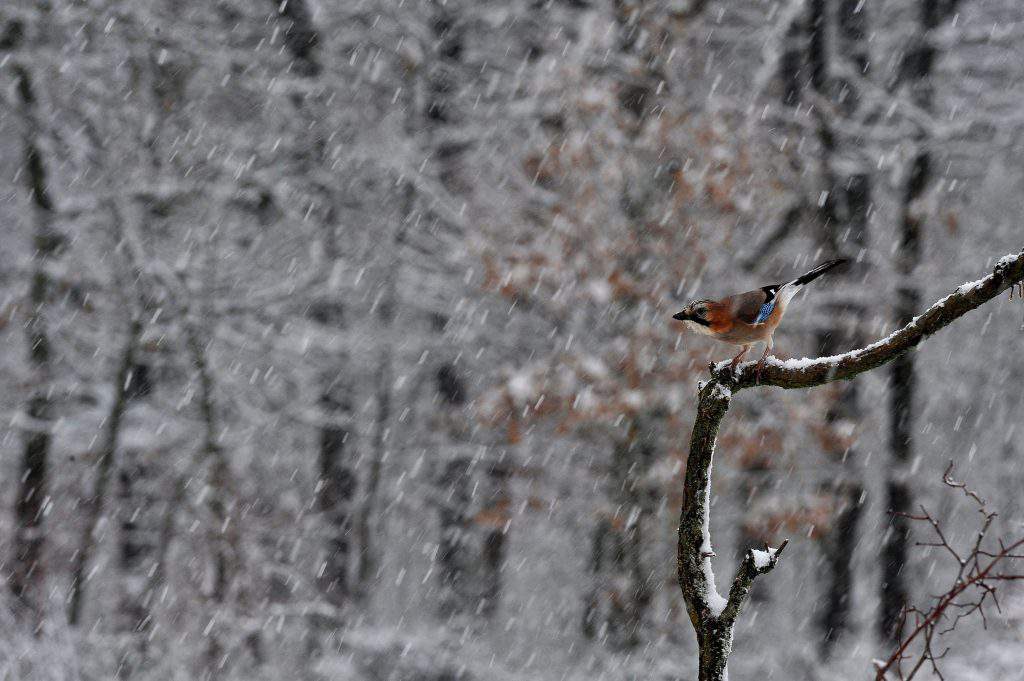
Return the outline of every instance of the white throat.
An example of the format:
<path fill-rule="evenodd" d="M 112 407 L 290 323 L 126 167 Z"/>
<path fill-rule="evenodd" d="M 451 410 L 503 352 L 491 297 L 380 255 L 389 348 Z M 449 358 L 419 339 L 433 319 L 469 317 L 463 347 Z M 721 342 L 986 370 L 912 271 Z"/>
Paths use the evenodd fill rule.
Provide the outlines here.
<path fill-rule="evenodd" d="M 709 327 L 690 320 L 684 320 L 684 324 L 686 328 L 695 333 L 702 335 L 713 335 Z"/>

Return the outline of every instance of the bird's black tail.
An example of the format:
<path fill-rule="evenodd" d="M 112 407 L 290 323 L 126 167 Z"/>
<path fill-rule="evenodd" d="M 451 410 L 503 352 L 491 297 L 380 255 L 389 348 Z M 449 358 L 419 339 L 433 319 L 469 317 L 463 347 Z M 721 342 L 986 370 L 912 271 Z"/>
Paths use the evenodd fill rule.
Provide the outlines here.
<path fill-rule="evenodd" d="M 833 268 L 848 261 L 844 259 L 837 259 L 824 262 L 791 282 L 793 284 L 797 286 L 802 286 L 816 279 Z"/>

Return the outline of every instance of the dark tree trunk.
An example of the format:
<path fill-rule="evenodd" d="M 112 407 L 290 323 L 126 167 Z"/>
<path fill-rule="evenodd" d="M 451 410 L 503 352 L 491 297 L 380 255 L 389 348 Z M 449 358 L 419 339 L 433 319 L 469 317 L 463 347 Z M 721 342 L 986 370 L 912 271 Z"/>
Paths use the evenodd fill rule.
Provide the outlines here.
<path fill-rule="evenodd" d="M 856 383 L 850 382 L 832 388 L 821 440 L 831 471 L 824 492 L 830 498 L 833 511 L 832 522 L 822 544 L 826 567 L 824 608 L 820 617 L 822 658 L 828 658 L 840 638 L 850 629 L 855 582 L 853 566 L 865 489 L 856 465 L 858 461 L 855 438 L 862 415 Z M 820 196 L 817 202 L 818 234 L 822 249 L 832 257 L 844 257 L 851 262 L 834 275 L 846 281 L 846 289 L 855 290 L 858 279 L 864 275 L 861 254 L 867 245 L 871 189 L 869 175 L 857 173 L 841 177 L 836 170 L 838 158 L 845 150 L 833 129 L 827 113 L 815 106 L 820 156 Z M 834 101 L 838 110 L 853 114 L 860 105 L 859 91 L 851 85 L 842 86 L 831 77 L 829 59 L 834 54 L 827 42 L 830 31 L 829 3 L 824 0 L 810 0 L 807 24 L 809 29 L 808 52 L 810 87 L 817 97 Z M 855 297 L 825 306 L 830 323 L 819 332 L 818 345 L 822 354 L 829 355 L 847 351 L 863 344 L 866 309 Z M 862 72 L 868 65 L 865 33 L 866 11 L 852 0 L 842 0 L 835 9 L 835 38 L 844 55 Z M 838 95 L 845 88 L 845 97 Z"/>
<path fill-rule="evenodd" d="M 226 455 L 218 441 L 218 422 L 214 391 L 214 380 L 208 360 L 208 349 L 195 328 L 188 328 L 188 344 L 199 381 L 199 411 L 203 432 L 199 463 L 206 471 L 209 490 L 205 498 L 208 525 L 206 532 L 213 572 L 209 599 L 215 611 L 223 608 L 227 601 L 235 567 L 233 557 L 237 544 L 235 537 L 235 524 L 229 516 L 230 498 L 230 477 Z M 204 675 L 211 679 L 221 676 L 226 668 L 227 654 L 223 644 L 224 633 L 219 626 L 214 626 L 206 633 L 207 643 L 204 664 Z"/>
<path fill-rule="evenodd" d="M 304 0 L 272 0 L 282 18 L 287 24 L 284 31 L 284 43 L 294 59 L 293 65 L 296 73 L 304 77 L 314 77 L 320 74 L 321 67 L 316 58 L 316 49 L 319 43 L 319 37 L 312 21 L 312 16 Z"/>
<path fill-rule="evenodd" d="M 439 502 L 440 540 L 436 559 L 441 591 L 439 615 L 443 619 L 475 613 L 479 594 L 475 567 L 479 558 L 471 545 L 473 459 L 462 452 L 467 435 L 460 411 L 466 400 L 465 383 L 453 364 L 445 364 L 438 368 L 435 378 L 441 405 L 440 414 L 448 441 L 446 459 L 438 480 L 440 496 Z M 465 27 L 461 24 L 458 9 L 452 2 L 433 0 L 431 24 L 434 48 L 426 74 L 427 99 L 424 114 L 432 136 L 431 144 L 437 163 L 439 181 L 451 193 L 457 195 L 465 190 L 461 175 L 462 147 L 446 138 L 463 119 L 456 97 L 465 44 Z"/>
<path fill-rule="evenodd" d="M 654 456 L 653 431 L 657 418 L 646 413 L 631 417 L 626 434 L 613 445 L 606 492 L 609 509 L 599 520 L 592 534 L 591 561 L 593 588 L 585 599 L 582 626 L 585 637 L 598 637 L 613 648 L 622 649 L 634 647 L 641 642 L 643 625 L 652 599 L 651 573 L 644 558 L 644 528 L 653 514 L 652 494 L 644 481 Z M 619 106 L 629 124 L 625 131 L 630 142 L 642 148 L 640 140 L 647 123 L 657 111 L 665 79 L 660 70 L 670 49 L 668 33 L 660 33 L 659 20 L 664 7 L 641 0 L 616 0 L 612 5 L 616 26 L 618 70 L 627 75 L 616 83 Z M 631 166 L 623 175 L 619 206 L 638 243 L 643 243 L 648 225 L 651 197 L 650 178 L 633 171 Z M 625 300 L 629 313 L 619 316 L 616 332 L 626 338 L 632 334 L 632 314 L 637 306 L 635 300 Z M 636 269 L 636 260 L 624 257 L 619 266 L 628 271 Z"/>
<path fill-rule="evenodd" d="M 770 540 L 774 529 L 766 523 L 764 499 L 766 495 L 771 495 L 772 481 L 779 474 L 771 467 L 772 459 L 779 452 L 769 444 L 772 438 L 772 431 L 761 428 L 752 435 L 761 439 L 761 444 L 757 453 L 743 458 L 739 463 L 739 479 L 737 485 L 738 506 L 745 510 L 743 521 L 739 529 L 738 537 L 735 547 L 735 556 L 737 560 L 742 560 L 751 548 L 764 546 Z M 770 600 L 770 586 L 764 582 L 751 591 L 750 598 L 751 602 L 765 602 Z M 749 413 L 745 416 L 753 422 L 758 421 L 758 414 Z"/>
<path fill-rule="evenodd" d="M 452 125 L 458 122 L 458 113 L 455 107 L 454 97 L 458 76 L 457 72 L 463 55 L 465 37 L 463 28 L 458 22 L 458 15 L 453 9 L 450 3 L 435 0 L 433 4 L 432 32 L 436 42 L 435 52 L 427 75 L 428 95 L 426 118 L 438 125 Z M 438 153 L 443 156 L 443 150 Z"/>
<path fill-rule="evenodd" d="M 392 405 L 391 385 L 393 381 L 392 352 L 390 341 L 386 341 L 382 347 L 375 381 L 377 390 L 377 411 L 373 437 L 370 466 L 366 478 L 366 484 L 356 523 L 356 531 L 359 548 L 357 575 L 360 597 L 368 596 L 371 582 L 377 570 L 376 548 L 374 544 L 376 499 L 382 472 L 383 462 L 387 454 L 387 439 L 389 435 Z M 387 319 L 384 329 L 389 330 L 391 318 L 389 314 L 381 319 Z"/>
<path fill-rule="evenodd" d="M 351 506 L 356 486 L 356 478 L 346 454 L 346 447 L 350 435 L 348 426 L 331 423 L 321 429 L 318 463 L 320 476 L 317 507 L 322 515 L 328 534 L 324 549 L 325 556 L 320 568 L 318 579 L 321 590 L 327 601 L 337 608 L 343 607 L 347 602 L 350 590 L 349 571 L 352 544 L 351 539 Z M 321 397 L 321 407 L 325 416 L 333 420 L 346 420 L 351 409 L 346 396 L 338 394 L 343 391 L 331 390 Z"/>
<path fill-rule="evenodd" d="M 851 615 L 856 583 L 852 560 L 858 540 L 858 530 L 862 513 L 864 488 L 855 480 L 829 486 L 828 492 L 833 502 L 833 511 L 829 531 L 823 540 L 828 582 L 820 622 L 822 631 L 821 654 L 824 659 L 830 656 L 839 640 L 851 627 Z"/>
<path fill-rule="evenodd" d="M 862 417 L 856 382 L 845 382 L 833 387 L 821 439 L 831 475 L 823 490 L 830 499 L 833 511 L 829 528 L 822 541 L 825 566 L 825 596 L 820 621 L 822 635 L 820 652 L 823 658 L 829 657 L 838 641 L 851 627 L 853 598 L 856 587 L 853 563 L 865 493 L 865 488 L 854 468 L 859 461 L 853 436 Z M 858 327 L 863 311 L 855 305 L 839 304 L 831 307 L 826 314 L 837 322 L 836 326 L 822 330 L 818 343 L 821 355 L 830 356 L 861 346 L 863 339 Z"/>
<path fill-rule="evenodd" d="M 470 457 L 456 456 L 445 465 L 440 481 L 442 494 L 440 513 L 440 538 L 437 559 L 441 592 L 439 615 L 445 619 L 473 612 L 475 603 L 469 546 L 472 463 Z"/>
<path fill-rule="evenodd" d="M 850 463 L 857 459 L 853 444 L 844 433 L 855 428 L 861 418 L 856 387 L 848 383 L 833 392 L 822 437 L 823 445 L 832 464 L 832 473 L 822 489 L 835 510 L 830 528 L 822 543 L 825 564 L 824 605 L 818 621 L 821 628 L 821 656 L 828 657 L 836 642 L 850 626 L 851 596 L 854 585 L 852 562 L 865 488 Z M 802 101 L 805 87 L 818 99 L 832 100 L 845 114 L 855 113 L 862 103 L 855 86 L 836 82 L 830 74 L 829 58 L 836 53 L 828 44 L 829 35 L 834 35 L 841 54 L 852 61 L 858 71 L 865 74 L 868 65 L 867 10 L 859 0 L 840 0 L 835 8 L 836 31 L 830 31 L 830 4 L 824 0 L 808 0 L 805 13 L 792 17 L 779 66 L 783 104 L 794 107 Z M 836 170 L 836 158 L 844 152 L 847 141 L 837 138 L 828 114 L 820 105 L 813 109 L 819 150 L 818 195 L 812 197 L 818 241 L 829 257 L 844 257 L 854 262 L 833 275 L 847 280 L 852 287 L 864 273 L 860 255 L 867 244 L 871 201 L 871 179 L 867 173 L 854 173 L 841 177 Z M 860 346 L 866 321 L 866 308 L 858 300 L 828 305 L 827 317 L 834 322 L 818 332 L 819 350 L 827 355 Z M 790 231 L 789 224 L 801 211 L 794 207 L 778 230 L 781 239 Z M 794 157 L 794 169 L 802 172 L 803 163 Z"/>
<path fill-rule="evenodd" d="M 806 41 L 808 33 L 806 29 L 806 14 L 795 14 L 786 30 L 784 42 L 778 66 L 778 79 L 780 83 L 782 103 L 788 107 L 794 107 L 801 102 L 806 75 L 807 53 Z"/>
<path fill-rule="evenodd" d="M 910 352 L 897 359 L 890 369 L 890 415 L 889 444 L 892 460 L 888 468 L 887 493 L 887 510 L 890 514 L 889 527 L 883 540 L 881 598 L 878 626 L 882 640 L 898 641 L 901 612 L 910 599 L 910 589 L 904 572 L 910 541 L 909 521 L 900 515 L 910 512 L 913 506 L 913 491 L 909 483 L 909 473 L 915 453 L 914 448 L 916 373 L 914 352 Z M 921 130 L 914 141 L 916 148 L 906 176 L 901 206 L 900 247 L 896 259 L 896 272 L 899 278 L 894 309 L 895 323 L 902 325 L 913 319 L 922 297 L 915 280 L 915 271 L 921 260 L 923 230 L 926 218 L 920 205 L 931 181 L 932 161 L 926 134 Z M 898 72 L 899 84 L 907 88 L 916 105 L 924 111 L 932 111 L 934 98 L 931 80 L 936 54 L 929 33 L 956 9 L 956 0 L 919 0 L 919 32 L 907 52 Z"/>
<path fill-rule="evenodd" d="M 47 499 L 48 466 L 51 444 L 52 399 L 50 395 L 51 365 L 51 349 L 46 317 L 50 283 L 47 271 L 50 261 L 59 255 L 63 239 L 53 227 L 55 209 L 49 193 L 49 181 L 38 143 L 39 128 L 36 119 L 36 100 L 30 73 L 22 65 L 15 65 L 13 70 L 17 80 L 16 89 L 24 120 L 24 175 L 30 195 L 35 223 L 33 268 L 29 294 L 28 318 L 25 327 L 30 366 L 33 372 L 32 391 L 25 406 L 26 415 L 32 420 L 25 433 L 14 513 L 15 523 L 9 583 L 20 611 L 30 616 L 37 627 L 41 625 L 44 572 L 41 562 L 44 544 L 43 518 Z"/>
<path fill-rule="evenodd" d="M 642 627 L 652 599 L 651 573 L 644 559 L 643 529 L 653 513 L 653 493 L 644 483 L 655 453 L 650 418 L 636 417 L 631 424 L 626 437 L 615 446 L 608 478 L 608 496 L 617 511 L 599 520 L 592 537 L 591 558 L 594 586 L 585 602 L 583 633 L 590 638 L 602 632 L 602 639 L 614 648 L 630 648 L 640 643 Z"/>
<path fill-rule="evenodd" d="M 584 613 L 582 621 L 582 632 L 587 639 L 594 639 L 603 629 L 605 618 L 602 614 L 603 595 L 605 587 L 603 580 L 606 549 L 606 545 L 611 529 L 610 523 L 607 519 L 603 518 L 596 523 L 591 538 L 591 555 L 589 563 L 589 569 L 592 576 L 592 586 L 584 602 Z"/>
<path fill-rule="evenodd" d="M 349 573 L 352 563 L 353 506 L 357 483 L 357 477 L 353 468 L 355 458 L 350 451 L 352 409 L 350 392 L 351 388 L 343 376 L 345 361 L 341 359 L 335 371 L 325 373 L 322 379 L 324 385 L 319 402 L 322 415 L 328 422 L 320 429 L 318 461 L 319 480 L 317 485 L 316 502 L 327 535 L 317 577 L 319 587 L 326 601 L 339 610 L 347 605 L 351 592 Z M 336 302 L 320 301 L 311 310 L 312 319 L 328 328 L 342 328 L 344 324 L 342 304 Z M 341 624 L 336 616 L 322 623 L 328 630 Z"/>
<path fill-rule="evenodd" d="M 159 479 L 147 453 L 137 450 L 128 450 L 123 453 L 118 475 L 119 529 L 119 546 L 117 561 L 122 586 L 120 595 L 118 631 L 125 635 L 126 645 L 118 672 L 119 679 L 127 679 L 145 667 L 148 639 L 152 621 L 151 611 L 154 582 L 149 576 L 157 571 L 155 563 L 160 550 L 161 518 L 156 514 L 160 509 L 156 487 Z"/>
<path fill-rule="evenodd" d="M 435 41 L 435 49 L 426 73 L 427 99 L 425 113 L 427 127 L 432 131 L 432 150 L 438 163 L 438 177 L 442 185 L 455 196 L 466 190 L 461 174 L 461 158 L 464 148 L 462 144 L 446 139 L 446 135 L 454 129 L 463 119 L 456 97 L 462 63 L 465 39 L 465 28 L 459 21 L 459 15 L 453 2 L 434 0 L 431 30 Z"/>
<path fill-rule="evenodd" d="M 440 534 L 437 562 L 441 592 L 439 614 L 444 619 L 476 613 L 480 597 L 479 563 L 481 556 L 474 547 L 473 473 L 475 469 L 473 457 L 464 452 L 468 432 L 461 408 L 468 402 L 464 380 L 453 364 L 444 364 L 438 370 L 435 377 L 440 406 L 440 420 L 442 427 L 442 436 L 447 440 L 445 460 L 438 482 Z"/>
<path fill-rule="evenodd" d="M 499 455 L 487 466 L 486 491 L 484 505 L 481 515 L 484 520 L 481 524 L 484 528 L 481 553 L 482 578 L 480 610 L 485 617 L 492 617 L 497 613 L 501 598 L 502 574 L 506 552 L 506 538 L 508 525 L 510 500 L 508 486 L 511 473 L 506 456 Z"/>
<path fill-rule="evenodd" d="M 381 346 L 376 378 L 377 413 L 374 428 L 370 465 L 356 523 L 356 532 L 359 545 L 359 558 L 357 572 L 360 596 L 365 598 L 369 593 L 369 585 L 377 570 L 377 560 L 374 542 L 375 528 L 379 527 L 375 517 L 377 496 L 384 460 L 388 453 L 388 440 L 391 429 L 392 405 L 393 362 L 392 331 L 398 305 L 398 281 L 400 277 L 402 261 L 400 254 L 405 235 L 412 221 L 416 198 L 414 186 L 409 181 L 402 181 L 402 206 L 398 224 L 386 255 L 384 293 L 377 309 L 378 318 L 383 331 L 383 341 Z"/>
<path fill-rule="evenodd" d="M 138 382 L 133 377 L 135 348 L 141 331 L 141 324 L 136 318 L 130 322 L 129 331 L 118 367 L 113 380 L 114 396 L 105 424 L 104 439 L 97 456 L 96 475 L 91 494 L 84 502 L 86 517 L 72 569 L 72 580 L 68 611 L 68 618 L 70 626 L 77 626 L 80 622 L 88 569 L 95 543 L 94 532 L 103 514 L 111 470 L 114 466 L 123 414 L 130 398 L 129 389 Z M 138 394 L 137 388 L 131 393 Z"/>

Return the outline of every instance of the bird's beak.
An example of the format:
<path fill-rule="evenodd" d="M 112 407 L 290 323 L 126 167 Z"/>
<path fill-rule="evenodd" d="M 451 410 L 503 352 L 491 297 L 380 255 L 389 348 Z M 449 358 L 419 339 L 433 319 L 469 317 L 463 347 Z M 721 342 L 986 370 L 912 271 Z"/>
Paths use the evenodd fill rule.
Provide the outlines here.
<path fill-rule="evenodd" d="M 679 321 L 685 321 L 689 319 L 689 315 L 684 311 L 677 312 L 672 318 Z"/>

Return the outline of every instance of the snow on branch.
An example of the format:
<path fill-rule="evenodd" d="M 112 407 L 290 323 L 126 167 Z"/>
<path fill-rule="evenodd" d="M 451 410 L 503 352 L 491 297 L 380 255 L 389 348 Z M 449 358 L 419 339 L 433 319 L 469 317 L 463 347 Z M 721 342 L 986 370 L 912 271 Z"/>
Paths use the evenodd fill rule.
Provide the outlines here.
<path fill-rule="evenodd" d="M 717 681 L 727 678 L 725 668 L 732 646 L 734 625 L 756 577 L 773 570 L 787 542 L 777 549 L 749 550 L 741 561 L 727 599 L 717 591 L 711 560 L 714 555 L 710 534 L 709 502 L 713 456 L 720 426 L 735 392 L 758 385 L 754 363 L 742 364 L 734 375 L 724 362 L 710 367 L 712 379 L 699 386 L 697 411 L 686 465 L 682 505 L 678 532 L 677 565 L 678 581 L 698 640 L 700 681 Z M 1019 286 L 1024 298 L 1024 256 L 1024 251 L 999 258 L 991 274 L 977 281 L 964 284 L 903 327 L 871 345 L 840 355 L 811 359 L 780 361 L 772 359 L 766 364 L 759 384 L 787 388 L 809 388 L 837 380 L 847 380 L 889 362 L 918 345 L 923 340 L 1008 289 Z"/>
<path fill-rule="evenodd" d="M 1017 285 L 1024 279 L 1024 251 L 1000 257 L 991 274 L 979 280 L 963 284 L 952 293 L 938 301 L 908 324 L 870 345 L 839 355 L 811 359 L 805 358 L 782 361 L 772 358 L 768 358 L 761 376 L 760 384 L 790 389 L 815 387 L 836 380 L 848 380 L 859 374 L 881 366 L 908 351 L 961 316 Z M 727 361 L 711 367 L 712 378 L 728 386 L 734 392 L 757 385 L 754 362 L 739 365 L 736 376 L 730 375 Z"/>

